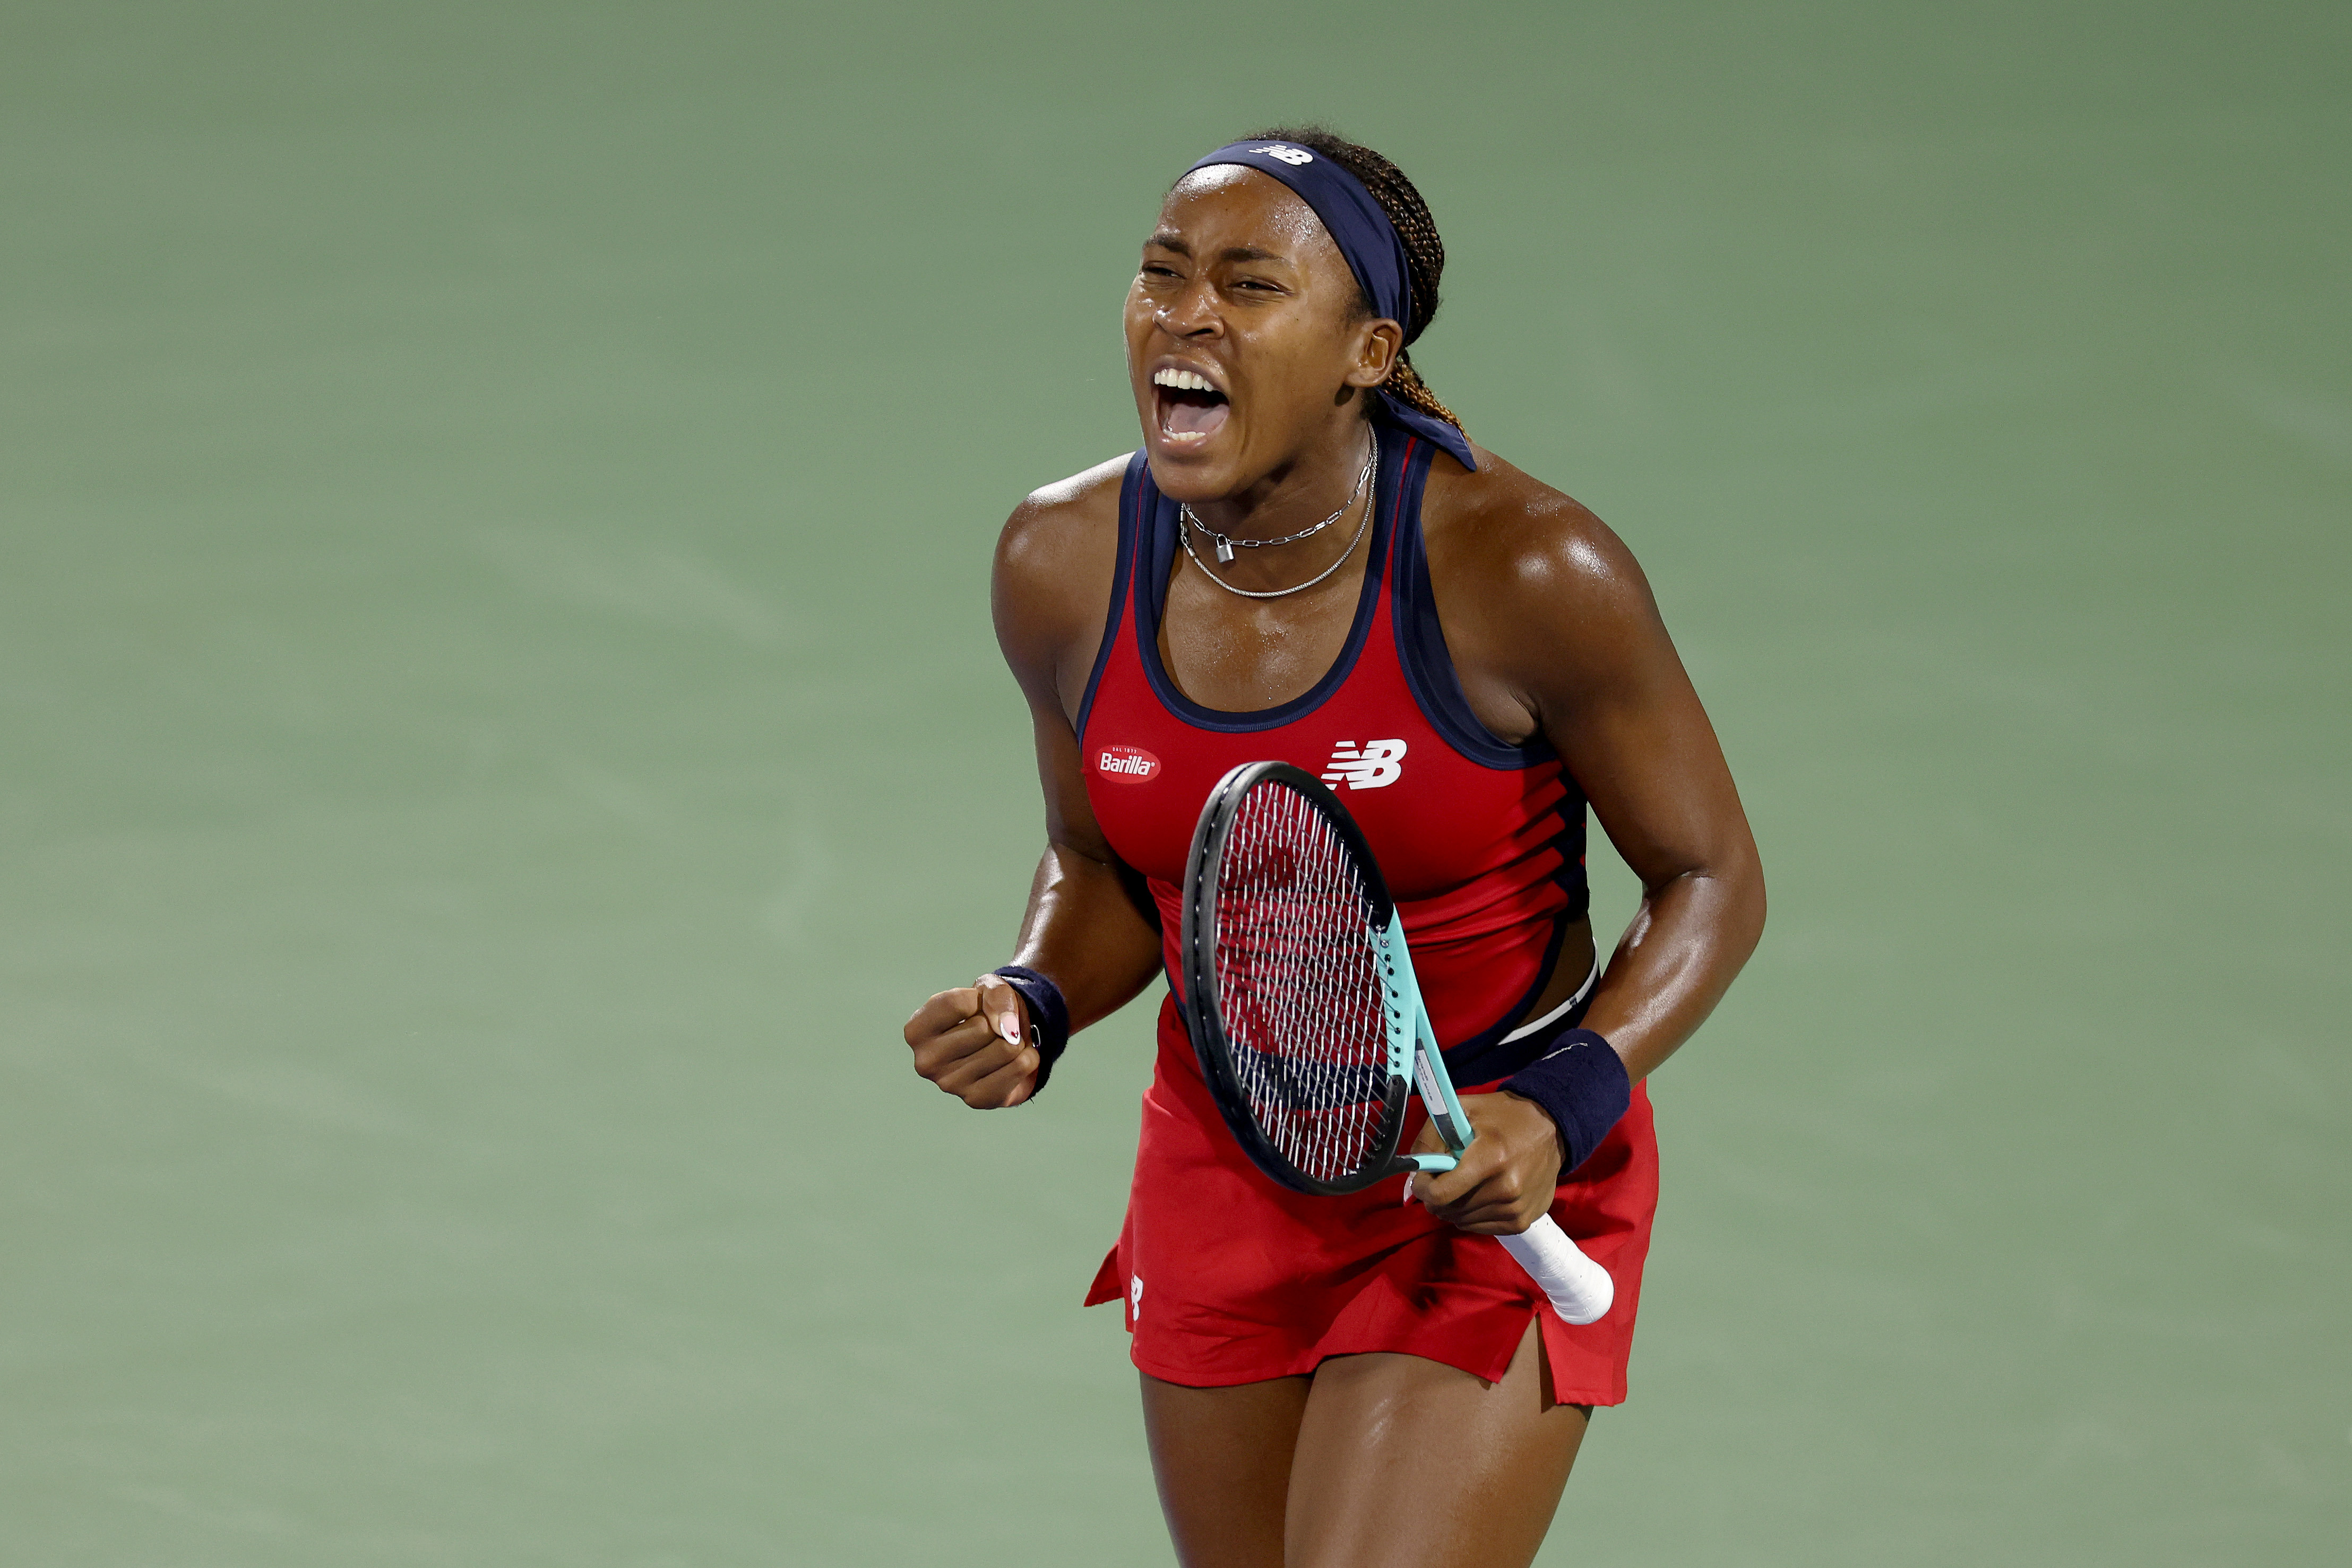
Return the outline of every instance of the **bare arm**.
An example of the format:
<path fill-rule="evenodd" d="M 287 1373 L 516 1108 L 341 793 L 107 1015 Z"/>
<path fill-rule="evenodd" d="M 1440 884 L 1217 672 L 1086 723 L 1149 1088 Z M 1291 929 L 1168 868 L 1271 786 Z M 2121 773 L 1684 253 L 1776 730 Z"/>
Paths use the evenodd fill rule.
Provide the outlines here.
<path fill-rule="evenodd" d="M 992 578 L 992 605 L 1000 646 L 1028 702 L 1046 810 L 1047 845 L 1034 875 L 1013 961 L 1050 977 L 1064 993 L 1076 1031 L 1132 1000 L 1160 969 L 1160 938 L 1149 894 L 1105 841 L 1087 798 L 1073 719 L 1103 630 L 1116 546 L 1118 467 L 1108 466 L 1031 497 L 1011 517 L 1001 537 Z M 980 983 L 939 993 L 915 1013 L 905 1031 L 918 1073 L 977 1109 L 1018 1105 L 1034 1093 L 1041 1058 L 1028 1038 L 1026 1008 L 1013 987 L 983 976 Z"/>
<path fill-rule="evenodd" d="M 1447 616 L 1466 684 L 1490 727 L 1518 737 L 1541 732 L 1583 789 L 1602 828 L 1643 884 L 1642 902 L 1601 974 L 1583 1025 L 1606 1037 L 1638 1083 L 1693 1034 L 1721 998 L 1761 937 L 1766 898 L 1758 851 L 1715 733 L 1667 634 L 1646 580 L 1621 540 L 1578 504 L 1513 472 L 1503 476 L 1517 492 L 1461 531 L 1448 574 L 1461 614 Z M 1560 1152 L 1549 1116 L 1531 1102 L 1508 1094 L 1474 1097 L 1466 1106 L 1481 1136 L 1457 1171 L 1415 1185 L 1433 1209 L 1464 1228 L 1515 1233 L 1539 1215 L 1557 1179 Z"/>
<path fill-rule="evenodd" d="M 1617 537 L 1588 514 L 1552 548 L 1522 560 L 1518 574 L 1529 598 L 1548 609 L 1532 616 L 1522 688 L 1543 733 L 1582 786 L 1605 833 L 1643 885 L 1642 902 L 1603 971 L 1585 1023 L 1612 1043 L 1638 1082 L 1693 1035 L 1718 1002 L 1759 941 L 1767 907 L 1758 851 L 1717 739 L 1667 634 L 1644 575 Z"/>
<path fill-rule="evenodd" d="M 1032 709 L 1038 763 L 1046 799 L 1047 845 L 1032 886 L 1014 961 L 1054 978 L 1069 1004 L 1073 1031 L 1098 1020 L 1132 1000 L 1160 971 L 1161 949 L 1156 910 L 1140 877 L 1122 863 L 1102 837 L 1084 790 L 1081 757 L 1074 731 L 1059 710 Z"/>

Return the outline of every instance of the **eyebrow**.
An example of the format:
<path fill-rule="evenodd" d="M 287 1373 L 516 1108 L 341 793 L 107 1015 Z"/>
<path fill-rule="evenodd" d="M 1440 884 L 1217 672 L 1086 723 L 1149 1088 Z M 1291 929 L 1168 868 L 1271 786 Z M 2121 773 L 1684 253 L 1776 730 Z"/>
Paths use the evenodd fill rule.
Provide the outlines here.
<path fill-rule="evenodd" d="M 1284 254 L 1255 247 L 1229 247 L 1219 253 L 1219 259 L 1230 262 L 1249 262 L 1266 261 L 1287 263 L 1290 258 Z M 1146 241 L 1147 245 L 1167 249 L 1189 258 L 1194 254 L 1181 236 L 1170 231 L 1160 231 L 1153 234 Z"/>

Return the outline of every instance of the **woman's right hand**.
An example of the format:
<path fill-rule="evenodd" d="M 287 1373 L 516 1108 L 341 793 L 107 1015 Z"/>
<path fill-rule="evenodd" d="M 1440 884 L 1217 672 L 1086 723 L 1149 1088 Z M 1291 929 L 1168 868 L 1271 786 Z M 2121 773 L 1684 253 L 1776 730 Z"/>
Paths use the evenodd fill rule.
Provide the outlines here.
<path fill-rule="evenodd" d="M 983 975 L 972 985 L 935 994 L 913 1014 L 903 1030 L 918 1074 L 976 1110 L 1005 1108 L 1021 1104 L 1033 1095 L 1042 1058 L 1038 1048 L 1030 1042 L 1025 1006 L 1018 991 L 996 975 Z"/>

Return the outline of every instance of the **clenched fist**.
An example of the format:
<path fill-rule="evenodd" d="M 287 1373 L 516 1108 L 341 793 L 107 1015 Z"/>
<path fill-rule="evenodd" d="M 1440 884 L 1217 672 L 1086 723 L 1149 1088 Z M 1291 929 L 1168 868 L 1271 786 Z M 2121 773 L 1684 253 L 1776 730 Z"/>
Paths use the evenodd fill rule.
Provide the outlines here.
<path fill-rule="evenodd" d="M 935 994 L 912 1015 L 903 1030 L 917 1073 L 974 1109 L 1000 1109 L 1022 1104 L 1034 1092 L 1042 1055 L 1031 1036 L 1024 1003 L 1017 990 L 996 975 L 982 975 L 971 985 Z"/>

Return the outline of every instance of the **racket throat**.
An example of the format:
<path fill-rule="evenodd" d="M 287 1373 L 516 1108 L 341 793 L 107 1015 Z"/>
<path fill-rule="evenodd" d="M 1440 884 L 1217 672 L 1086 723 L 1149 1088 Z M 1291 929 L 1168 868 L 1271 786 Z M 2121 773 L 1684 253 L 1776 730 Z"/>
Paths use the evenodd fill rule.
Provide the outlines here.
<path fill-rule="evenodd" d="M 1385 929 L 1373 929 L 1369 934 L 1384 988 L 1383 1006 L 1389 1068 L 1393 1080 L 1411 1080 L 1448 1153 L 1402 1153 L 1391 1169 L 1437 1172 L 1453 1169 L 1474 1134 L 1449 1080 L 1410 961 L 1410 952 L 1400 911 L 1392 911 Z"/>
<path fill-rule="evenodd" d="M 1465 1150 L 1473 1133 L 1441 1068 L 1435 1065 L 1433 1042 L 1426 1042 L 1414 1054 L 1415 1086 L 1438 1135 L 1454 1156 Z M 1451 1168 L 1454 1161 L 1449 1155 L 1445 1168 Z"/>

